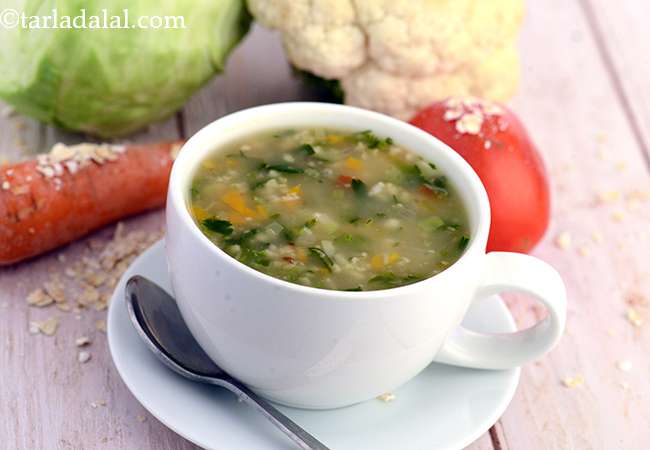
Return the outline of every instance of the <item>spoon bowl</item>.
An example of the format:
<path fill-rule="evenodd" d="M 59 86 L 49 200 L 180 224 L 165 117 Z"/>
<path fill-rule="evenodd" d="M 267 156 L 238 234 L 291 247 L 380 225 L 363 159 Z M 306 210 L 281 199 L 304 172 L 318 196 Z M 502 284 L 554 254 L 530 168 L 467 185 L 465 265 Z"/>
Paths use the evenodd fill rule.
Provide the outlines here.
<path fill-rule="evenodd" d="M 307 450 L 328 450 L 328 448 L 294 422 L 252 391 L 245 385 L 229 375 L 213 362 L 198 344 L 185 323 L 173 297 L 158 285 L 142 276 L 133 276 L 128 281 L 125 289 L 127 310 L 132 323 L 140 336 L 150 350 L 169 368 L 180 375 L 194 381 L 215 385 L 226 388 L 238 396 L 239 400 L 252 406 L 261 413 L 301 448 Z"/>

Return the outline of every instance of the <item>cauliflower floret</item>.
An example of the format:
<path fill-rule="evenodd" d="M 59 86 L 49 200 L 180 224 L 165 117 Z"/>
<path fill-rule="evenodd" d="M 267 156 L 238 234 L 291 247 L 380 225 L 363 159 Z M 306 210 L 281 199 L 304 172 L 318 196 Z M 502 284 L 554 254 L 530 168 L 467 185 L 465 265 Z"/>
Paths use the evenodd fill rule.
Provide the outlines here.
<path fill-rule="evenodd" d="M 278 29 L 283 32 L 283 43 L 289 58 L 295 66 L 327 78 L 339 78 L 363 64 L 366 58 L 365 37 L 362 31 L 356 24 L 356 12 L 350 0 L 290 0 L 258 1 L 248 1 L 249 8 L 256 19 L 269 28 Z"/>
<path fill-rule="evenodd" d="M 452 96 L 468 97 L 479 97 L 503 100 L 511 97 L 515 92 L 519 82 L 518 57 L 516 47 L 512 45 L 495 51 L 492 55 L 484 60 L 483 64 L 461 71 L 425 77 L 405 77 L 383 70 L 374 64 L 368 64 L 340 81 L 346 93 L 345 103 L 382 112 L 404 120 L 409 120 L 414 113 L 435 101 Z M 511 67 L 511 70 L 504 71 L 504 67 Z"/>
<path fill-rule="evenodd" d="M 295 33 L 289 33 L 284 39 L 285 49 L 290 59 L 295 66 L 315 73 L 317 68 L 319 76 L 327 78 L 339 78 L 343 77 L 352 70 L 362 65 L 366 57 L 365 40 L 363 33 L 355 26 L 341 26 L 333 28 L 317 25 L 311 25 Z"/>
<path fill-rule="evenodd" d="M 249 9 L 260 22 L 281 32 L 289 60 L 297 67 L 328 79 L 339 79 L 345 92 L 345 103 L 379 111 L 405 119 L 427 104 L 451 96 L 475 96 L 495 100 L 505 100 L 514 94 L 518 83 L 519 65 L 515 42 L 523 14 L 523 0 L 248 0 Z"/>

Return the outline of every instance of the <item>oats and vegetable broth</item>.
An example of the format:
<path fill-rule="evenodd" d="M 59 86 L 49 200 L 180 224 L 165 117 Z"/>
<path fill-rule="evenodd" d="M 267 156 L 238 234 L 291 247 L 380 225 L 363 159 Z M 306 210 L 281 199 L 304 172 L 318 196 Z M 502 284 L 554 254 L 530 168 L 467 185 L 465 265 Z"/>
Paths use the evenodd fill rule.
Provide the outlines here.
<path fill-rule="evenodd" d="M 373 290 L 397 287 L 425 279 L 447 268 L 461 256 L 469 241 L 467 216 L 459 197 L 444 175 L 435 165 L 400 147 L 389 138 L 379 138 L 370 131 L 350 132 L 320 129 L 286 130 L 252 136 L 206 158 L 195 173 L 190 192 L 190 211 L 201 230 L 209 239 L 237 260 L 270 276 L 302 285 L 335 290 Z"/>

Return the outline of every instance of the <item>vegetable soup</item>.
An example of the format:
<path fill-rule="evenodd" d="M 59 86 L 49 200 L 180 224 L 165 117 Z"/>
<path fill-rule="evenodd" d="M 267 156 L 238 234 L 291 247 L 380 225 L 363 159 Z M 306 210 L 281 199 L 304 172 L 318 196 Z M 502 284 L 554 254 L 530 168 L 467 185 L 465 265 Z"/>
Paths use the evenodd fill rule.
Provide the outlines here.
<path fill-rule="evenodd" d="M 189 209 L 200 229 L 213 242 L 234 258 L 257 270 L 285 281 L 318 288 L 353 291 L 385 289 L 409 284 L 435 275 L 453 264 L 462 254 L 469 242 L 467 214 L 459 196 L 441 171 L 432 163 L 401 147 L 389 138 L 380 138 L 370 131 L 353 132 L 325 129 L 301 129 L 270 132 L 251 136 L 216 152 L 204 160 L 194 174 L 189 196 Z"/>

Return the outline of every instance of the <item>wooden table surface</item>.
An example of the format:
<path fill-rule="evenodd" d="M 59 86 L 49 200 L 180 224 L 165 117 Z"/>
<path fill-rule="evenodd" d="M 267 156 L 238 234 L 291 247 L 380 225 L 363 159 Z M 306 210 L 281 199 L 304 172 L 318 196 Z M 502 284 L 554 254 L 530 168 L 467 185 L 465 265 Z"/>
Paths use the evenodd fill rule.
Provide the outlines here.
<path fill-rule="evenodd" d="M 554 191 L 553 218 L 549 233 L 533 254 L 551 263 L 562 273 L 569 291 L 569 317 L 565 336 L 554 352 L 523 369 L 520 386 L 510 407 L 490 431 L 468 448 L 473 450 L 602 449 L 641 450 L 650 448 L 650 264 L 650 33 L 650 3 L 643 0 L 530 0 L 520 45 L 523 62 L 522 87 L 512 106 L 520 115 L 544 155 Z M 86 251 L 90 240 L 105 240 L 113 226 L 95 235 L 28 263 L 0 270 L 0 447 L 19 450 L 50 449 L 193 449 L 197 448 L 163 426 L 140 406 L 117 375 L 109 356 L 105 335 L 94 325 L 106 312 L 60 313 L 61 327 L 54 337 L 29 334 L 29 322 L 51 316 L 51 310 L 28 307 L 25 296 L 65 263 L 60 260 L 73 261 Z M 256 27 L 230 59 L 227 72 L 201 91 L 174 117 L 128 139 L 139 142 L 188 136 L 207 123 L 231 111 L 258 104 L 303 99 L 308 95 L 286 66 L 278 37 Z M 23 117 L 0 117 L 0 157 L 12 160 L 49 148 L 54 142 L 80 142 L 84 137 L 58 131 Z M 524 299 L 513 298 L 508 303 L 520 327 L 538 319 L 540 310 Z M 160 210 L 126 221 L 127 229 L 157 230 L 164 223 Z M 79 364 L 74 340 L 83 334 L 92 337 L 90 362 Z M 571 238 L 571 245 L 558 246 L 555 239 L 563 232 Z M 569 378 L 579 381 L 568 387 Z"/>

